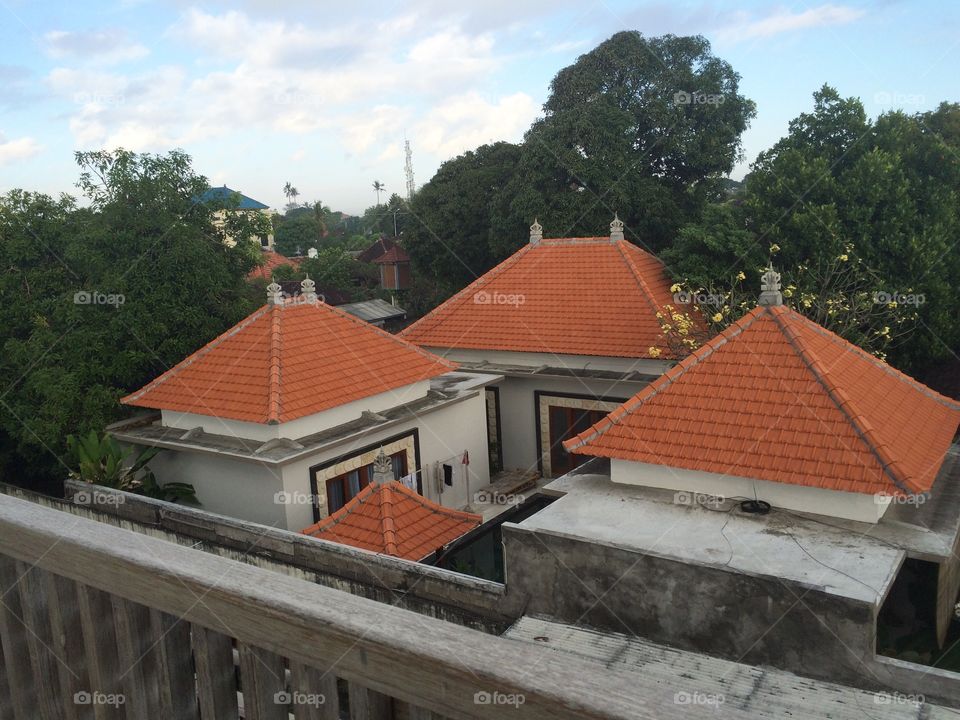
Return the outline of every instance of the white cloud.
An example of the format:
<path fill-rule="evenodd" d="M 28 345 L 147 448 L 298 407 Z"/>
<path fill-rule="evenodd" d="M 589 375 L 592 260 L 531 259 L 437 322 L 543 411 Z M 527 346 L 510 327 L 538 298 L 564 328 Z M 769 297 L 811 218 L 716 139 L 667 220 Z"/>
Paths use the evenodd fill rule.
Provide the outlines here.
<path fill-rule="evenodd" d="M 538 114 L 539 106 L 530 96 L 522 92 L 503 97 L 494 102 L 489 101 L 476 92 L 472 91 L 448 99 L 430 110 L 424 119 L 415 126 L 415 134 L 418 140 L 418 147 L 443 157 L 453 156 L 486 143 L 501 140 L 518 140 Z"/>
<path fill-rule="evenodd" d="M 748 13 L 739 13 L 737 21 L 720 29 L 717 34 L 721 39 L 732 42 L 756 38 L 766 38 L 789 32 L 818 27 L 846 24 L 855 21 L 865 14 L 862 9 L 828 4 L 808 9 L 802 12 L 792 12 L 786 9 L 777 11 L 763 18 L 753 19 Z"/>
<path fill-rule="evenodd" d="M 27 136 L 8 141 L 4 135 L 0 132 L 0 165 L 7 164 L 19 160 L 27 159 L 37 154 L 42 151 L 43 147 L 32 138 Z"/>
<path fill-rule="evenodd" d="M 57 59 L 67 58 L 104 64 L 112 64 L 141 58 L 149 54 L 149 50 L 144 46 L 129 39 L 125 31 L 117 29 L 106 28 L 97 30 L 81 31 L 50 31 L 44 35 L 45 50 L 50 57 Z"/>

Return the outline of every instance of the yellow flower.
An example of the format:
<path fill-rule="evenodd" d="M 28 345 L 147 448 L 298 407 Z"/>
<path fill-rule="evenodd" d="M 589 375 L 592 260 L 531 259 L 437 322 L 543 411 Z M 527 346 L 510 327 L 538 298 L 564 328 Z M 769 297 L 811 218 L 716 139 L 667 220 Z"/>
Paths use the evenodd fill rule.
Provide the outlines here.
<path fill-rule="evenodd" d="M 843 262 L 847 262 L 849 258 L 847 254 L 841 254 L 837 259 Z"/>
<path fill-rule="evenodd" d="M 722 314 L 718 312 L 718 313 L 714 314 L 711 319 L 714 322 L 721 322 L 723 318 Z"/>
<path fill-rule="evenodd" d="M 658 348 L 656 347 L 651 347 L 648 349 L 648 353 L 650 356 L 655 358 L 660 356 L 662 351 Z"/>
<path fill-rule="evenodd" d="M 672 293 L 676 293 L 681 291 L 681 286 L 679 283 L 675 283 L 671 286 L 670 291 Z"/>
<path fill-rule="evenodd" d="M 775 254 L 780 251 L 781 248 L 778 244 L 774 243 L 769 246 L 769 251 L 771 254 Z"/>
<path fill-rule="evenodd" d="M 735 278 L 739 281 L 743 281 L 746 277 L 744 272 L 740 271 Z"/>
<path fill-rule="evenodd" d="M 782 293 L 784 297 L 788 298 L 792 297 L 793 293 L 791 289 L 787 288 L 788 289 L 784 289 Z"/>

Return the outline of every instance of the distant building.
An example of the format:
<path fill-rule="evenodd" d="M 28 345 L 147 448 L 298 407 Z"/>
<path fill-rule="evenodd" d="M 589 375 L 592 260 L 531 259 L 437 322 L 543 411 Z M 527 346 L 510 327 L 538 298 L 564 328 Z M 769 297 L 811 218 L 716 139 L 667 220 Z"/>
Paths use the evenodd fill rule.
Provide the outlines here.
<path fill-rule="evenodd" d="M 229 206 L 231 210 L 220 210 L 215 213 L 215 222 L 219 228 L 223 226 L 227 212 L 242 213 L 261 213 L 270 218 L 275 212 L 270 210 L 269 206 L 239 192 L 231 189 L 225 185 L 221 187 L 210 188 L 200 198 L 200 202 L 212 202 Z M 259 243 L 262 248 L 272 250 L 274 246 L 274 237 L 272 231 L 266 236 L 255 236 L 251 238 Z M 225 240 L 229 246 L 236 245 L 236 240 L 228 236 Z"/>
<path fill-rule="evenodd" d="M 382 288 L 390 290 L 404 290 L 409 288 L 411 283 L 410 262 L 410 257 L 400 246 L 396 245 L 373 261 L 379 266 L 380 274 L 380 284 Z"/>

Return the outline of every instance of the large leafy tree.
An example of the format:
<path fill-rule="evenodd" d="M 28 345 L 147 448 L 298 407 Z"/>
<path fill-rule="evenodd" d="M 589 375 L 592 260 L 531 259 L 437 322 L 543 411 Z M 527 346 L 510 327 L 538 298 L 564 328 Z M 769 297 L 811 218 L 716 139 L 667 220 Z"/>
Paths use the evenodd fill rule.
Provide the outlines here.
<path fill-rule="evenodd" d="M 516 171 L 521 148 L 503 141 L 490 145 L 485 145 L 442 164 L 433 178 L 418 191 L 409 207 L 404 243 L 410 254 L 416 272 L 418 287 L 414 297 L 427 309 L 473 280 L 516 249 L 526 236 L 526 227 L 533 221 L 515 223 L 499 237 L 494 229 L 495 219 L 501 211 L 503 191 Z"/>
<path fill-rule="evenodd" d="M 814 109 L 791 122 L 788 135 L 759 157 L 748 176 L 745 191 L 723 209 L 710 210 L 701 222 L 686 227 L 663 257 L 677 279 L 693 288 L 708 287 L 723 291 L 737 287 L 736 275 L 745 273 L 751 288 L 757 288 L 757 270 L 771 258 L 782 273 L 789 299 L 798 309 L 851 340 L 911 370 L 960 346 L 960 299 L 950 285 L 960 268 L 960 257 L 955 240 L 960 230 L 960 155 L 955 144 L 960 108 L 944 104 L 933 113 L 914 115 L 892 112 L 869 122 L 859 99 L 842 97 L 827 85 L 814 94 Z M 730 318 L 754 303 L 733 298 Z"/>
<path fill-rule="evenodd" d="M 7 308 L 0 322 L 0 454 L 5 479 L 24 483 L 66 478 L 67 469 L 63 461 L 67 435 L 97 430 L 120 415 L 119 397 L 167 369 L 248 313 L 256 305 L 244 280 L 258 250 L 252 243 L 242 242 L 232 249 L 223 243 L 224 236 L 247 237 L 261 230 L 261 219 L 228 212 L 225 226 L 214 224 L 214 212 L 227 209 L 198 201 L 209 184 L 192 170 L 189 157 L 179 151 L 157 156 L 120 151 L 77 154 L 82 173 L 78 184 L 88 202 L 83 208 L 66 195 L 58 199 L 17 190 L 0 198 L 0 289 Z"/>
<path fill-rule="evenodd" d="M 722 177 L 730 172 L 740 153 L 740 137 L 755 113 L 754 104 L 739 93 L 739 76 L 729 63 L 713 55 L 705 38 L 668 36 L 649 38 L 633 31 L 617 33 L 555 76 L 543 115 L 527 132 L 516 173 L 507 190 L 509 214 L 528 223 L 537 216 L 549 235 L 594 235 L 606 228 L 615 210 L 640 243 L 658 249 L 670 243 L 680 225 L 697 218 L 705 201 L 720 196 Z"/>

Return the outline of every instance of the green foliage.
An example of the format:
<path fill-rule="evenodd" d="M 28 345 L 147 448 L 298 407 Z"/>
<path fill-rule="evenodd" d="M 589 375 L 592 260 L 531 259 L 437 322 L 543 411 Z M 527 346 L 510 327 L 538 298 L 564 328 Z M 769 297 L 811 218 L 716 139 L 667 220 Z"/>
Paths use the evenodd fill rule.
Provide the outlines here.
<path fill-rule="evenodd" d="M 814 94 L 814 109 L 791 122 L 788 135 L 759 157 L 735 203 L 709 208 L 700 221 L 686 226 L 662 257 L 675 278 L 687 287 L 723 295 L 736 286 L 735 274 L 744 272 L 748 288 L 759 288 L 758 272 L 772 256 L 782 276 L 788 299 L 798 310 L 857 344 L 908 370 L 960 346 L 960 300 L 950 284 L 960 268 L 955 242 L 960 225 L 960 154 L 945 138 L 958 139 L 955 129 L 960 126 L 960 106 L 941 105 L 936 112 L 910 116 L 897 112 L 885 114 L 870 123 L 859 100 L 842 98 L 826 85 Z M 752 306 L 757 291 L 739 296 L 734 292 L 728 299 L 730 310 L 725 322 Z M 896 302 L 897 294 L 911 302 Z"/>
<path fill-rule="evenodd" d="M 320 226 L 311 208 L 300 208 L 298 213 L 290 212 L 277 223 L 274 235 L 274 247 L 277 252 L 286 256 L 304 255 L 310 247 L 318 247 L 320 236 Z"/>
<path fill-rule="evenodd" d="M 520 155 L 520 147 L 504 142 L 485 145 L 442 164 L 433 178 L 419 190 L 410 206 L 411 227 L 404 234 L 404 244 L 410 255 L 417 277 L 417 286 L 411 295 L 430 307 L 470 282 L 518 248 L 526 239 L 530 222 L 521 223 L 499 236 L 494 233 L 493 228 L 501 201 L 500 196 L 515 171 Z"/>
<path fill-rule="evenodd" d="M 67 435 L 67 444 L 75 469 L 70 472 L 70 477 L 92 484 L 126 491 L 172 502 L 182 501 L 194 505 L 198 504 L 193 485 L 176 482 L 160 485 L 147 465 L 161 450 L 157 448 L 147 448 L 134 456 L 132 447 L 125 450 L 107 432 L 101 436 L 92 430 L 85 436 Z"/>
<path fill-rule="evenodd" d="M 8 389 L 0 401 L 0 465 L 5 479 L 29 484 L 64 477 L 67 469 L 63 461 L 67 434 L 99 430 L 120 417 L 119 397 L 151 380 L 254 309 L 244 277 L 253 266 L 247 242 L 228 248 L 214 222 L 215 208 L 196 202 L 209 184 L 192 170 L 188 156 L 176 151 L 164 156 L 137 155 L 120 150 L 113 153 L 77 153 L 82 172 L 79 184 L 90 204 L 80 208 L 72 198 L 47 196 L 15 190 L 0 198 L 0 294 L 8 301 L 0 325 L 0 385 Z"/>

